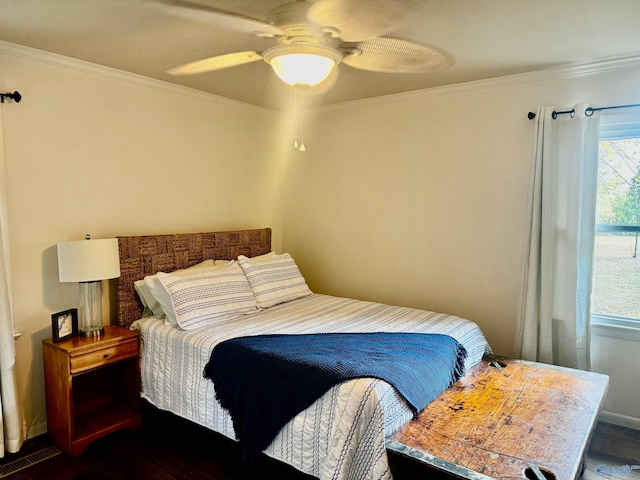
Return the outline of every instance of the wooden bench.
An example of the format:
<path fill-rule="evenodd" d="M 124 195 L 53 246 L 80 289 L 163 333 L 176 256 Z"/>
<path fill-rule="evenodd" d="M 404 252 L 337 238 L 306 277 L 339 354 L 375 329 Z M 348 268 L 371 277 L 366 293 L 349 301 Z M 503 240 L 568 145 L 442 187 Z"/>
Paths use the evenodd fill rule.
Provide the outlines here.
<path fill-rule="evenodd" d="M 501 478 L 516 479 L 551 479 L 566 480 L 579 478 L 584 470 L 584 463 L 590 439 L 608 388 L 608 376 L 600 374 L 530 362 L 495 357 L 484 360 L 422 411 L 418 416 L 389 438 L 386 443 L 387 450 L 423 463 L 454 478 L 475 479 Z"/>

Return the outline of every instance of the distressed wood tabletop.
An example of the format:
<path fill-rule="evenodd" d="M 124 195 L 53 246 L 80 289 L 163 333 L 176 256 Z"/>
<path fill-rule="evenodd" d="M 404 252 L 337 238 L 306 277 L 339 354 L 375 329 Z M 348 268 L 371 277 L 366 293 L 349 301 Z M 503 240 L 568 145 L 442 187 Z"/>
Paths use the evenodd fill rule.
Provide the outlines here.
<path fill-rule="evenodd" d="M 600 374 L 518 360 L 493 357 L 484 360 L 422 411 L 417 418 L 408 423 L 387 440 L 387 449 L 416 460 L 458 478 L 481 479 L 493 478 L 510 479 L 537 479 L 536 470 L 543 478 L 564 480 L 575 479 L 581 475 L 589 442 L 608 388 L 608 376 Z"/>

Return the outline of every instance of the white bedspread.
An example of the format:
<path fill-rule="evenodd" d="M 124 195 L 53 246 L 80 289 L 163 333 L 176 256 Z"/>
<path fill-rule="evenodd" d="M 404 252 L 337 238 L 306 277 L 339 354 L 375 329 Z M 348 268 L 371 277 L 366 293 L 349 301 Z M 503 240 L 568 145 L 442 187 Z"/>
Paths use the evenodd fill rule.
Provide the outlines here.
<path fill-rule="evenodd" d="M 475 323 L 450 315 L 317 294 L 280 305 L 256 313 L 237 317 L 195 331 L 183 331 L 153 317 L 140 320 L 131 327 L 141 330 L 142 346 L 142 381 L 143 397 L 160 409 L 167 410 L 235 440 L 231 417 L 216 401 L 213 383 L 203 378 L 202 373 L 215 345 L 221 341 L 240 336 L 277 333 L 294 333 L 402 331 L 445 334 L 453 337 L 467 348 L 466 370 L 476 364 L 490 349 L 482 333 Z M 282 429 L 265 453 L 321 480 L 368 480 L 392 478 L 385 450 L 384 439 L 413 417 L 403 398 L 386 382 L 369 378 L 349 381 L 334 387 L 307 409 L 300 413 Z"/>

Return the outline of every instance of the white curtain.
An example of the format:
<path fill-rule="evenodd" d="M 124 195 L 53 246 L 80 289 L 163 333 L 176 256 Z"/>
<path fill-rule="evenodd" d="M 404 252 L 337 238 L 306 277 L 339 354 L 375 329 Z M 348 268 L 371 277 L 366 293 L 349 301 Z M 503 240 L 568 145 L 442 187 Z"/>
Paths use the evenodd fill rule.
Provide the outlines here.
<path fill-rule="evenodd" d="M 515 344 L 516 355 L 528 360 L 586 370 L 590 370 L 590 305 L 595 227 L 595 219 L 600 111 L 589 117 L 584 114 L 588 105 L 580 104 L 573 107 L 576 116 L 565 114 L 552 118 L 553 111 L 564 111 L 568 109 L 547 107 L 540 108 L 536 116 L 536 128 L 529 193 L 523 291 Z"/>
<path fill-rule="evenodd" d="M 12 311 L 11 278 L 9 255 L 6 182 L 2 124 L 0 115 L 0 459 L 7 452 L 15 453 L 19 450 L 25 438 L 26 432 L 26 425 L 22 408 L 19 397 L 15 364 L 14 325 Z"/>

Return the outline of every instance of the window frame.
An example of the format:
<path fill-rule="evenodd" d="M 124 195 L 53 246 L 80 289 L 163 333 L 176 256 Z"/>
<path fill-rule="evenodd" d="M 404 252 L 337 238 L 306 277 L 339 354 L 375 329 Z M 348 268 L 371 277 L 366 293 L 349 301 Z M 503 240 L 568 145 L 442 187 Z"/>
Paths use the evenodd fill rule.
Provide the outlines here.
<path fill-rule="evenodd" d="M 640 138 L 640 108 L 633 108 L 628 111 L 611 113 L 603 112 L 601 119 L 599 141 L 616 140 L 631 138 Z M 597 335 L 630 340 L 640 341 L 640 318 L 626 317 L 591 312 L 591 318 L 592 332 Z M 596 224 L 595 232 L 601 231 L 620 232 L 640 232 L 640 226 Z"/>

